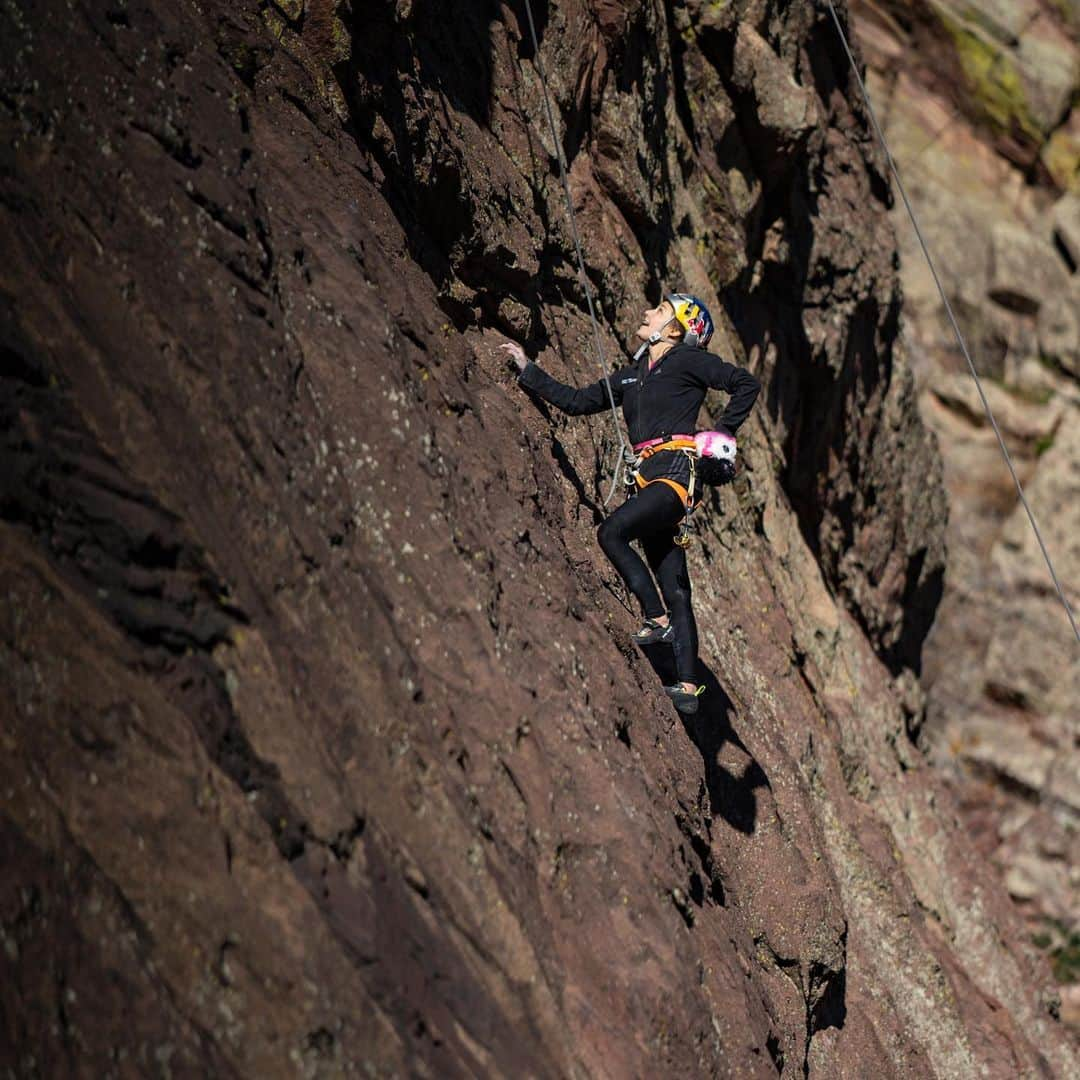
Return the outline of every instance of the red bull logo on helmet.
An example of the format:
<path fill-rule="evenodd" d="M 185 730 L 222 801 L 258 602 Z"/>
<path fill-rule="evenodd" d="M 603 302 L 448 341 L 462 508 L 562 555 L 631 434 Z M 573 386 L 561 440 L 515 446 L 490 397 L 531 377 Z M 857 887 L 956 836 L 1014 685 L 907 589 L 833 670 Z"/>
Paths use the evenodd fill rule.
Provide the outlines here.
<path fill-rule="evenodd" d="M 713 328 L 712 320 L 705 306 L 695 297 L 685 294 L 673 293 L 668 298 L 677 320 L 685 329 L 689 338 L 697 339 L 690 342 L 704 347 L 712 336 Z"/>

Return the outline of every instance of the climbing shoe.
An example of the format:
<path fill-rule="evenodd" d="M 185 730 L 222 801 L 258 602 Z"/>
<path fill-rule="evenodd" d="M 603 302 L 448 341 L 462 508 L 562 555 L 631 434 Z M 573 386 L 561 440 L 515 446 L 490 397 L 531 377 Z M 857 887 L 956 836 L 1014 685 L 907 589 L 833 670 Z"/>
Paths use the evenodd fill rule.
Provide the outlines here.
<path fill-rule="evenodd" d="M 659 643 L 671 644 L 674 639 L 674 629 L 672 624 L 662 625 L 650 618 L 646 618 L 642 626 L 633 636 L 634 642 L 640 645 L 651 645 Z"/>
<path fill-rule="evenodd" d="M 671 699 L 677 711 L 685 715 L 695 714 L 698 710 L 698 699 L 703 693 L 705 688 L 703 684 L 698 686 L 696 690 L 692 692 L 685 691 L 680 683 L 675 685 L 663 687 L 664 691 Z"/>

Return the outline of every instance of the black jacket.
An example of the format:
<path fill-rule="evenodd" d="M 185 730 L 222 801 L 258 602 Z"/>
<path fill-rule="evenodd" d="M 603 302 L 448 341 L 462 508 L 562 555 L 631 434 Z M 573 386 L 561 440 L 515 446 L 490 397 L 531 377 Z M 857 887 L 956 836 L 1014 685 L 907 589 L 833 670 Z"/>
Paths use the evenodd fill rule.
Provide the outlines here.
<path fill-rule="evenodd" d="M 722 428 L 733 434 L 749 414 L 760 390 L 760 384 L 753 375 L 700 348 L 679 344 L 671 348 L 650 371 L 647 351 L 638 363 L 621 368 L 609 376 L 615 405 L 621 404 L 631 443 L 636 444 L 655 438 L 677 434 L 693 434 L 697 425 L 697 417 L 707 390 L 711 388 L 726 391 L 731 396 L 720 422 Z M 611 406 L 603 379 L 579 390 L 561 383 L 530 361 L 519 377 L 521 385 L 570 415 L 594 414 Z"/>

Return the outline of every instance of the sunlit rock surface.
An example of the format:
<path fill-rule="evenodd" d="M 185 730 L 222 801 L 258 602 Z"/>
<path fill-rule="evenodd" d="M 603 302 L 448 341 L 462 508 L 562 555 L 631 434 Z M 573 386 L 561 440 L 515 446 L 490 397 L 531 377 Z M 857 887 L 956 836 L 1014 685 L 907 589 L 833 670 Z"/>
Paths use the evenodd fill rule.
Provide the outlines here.
<path fill-rule="evenodd" d="M 1076 5 L 975 3 L 857 5 L 855 23 L 866 49 L 871 93 L 1001 431 L 1042 531 L 1063 590 L 1075 613 L 1080 607 L 1080 551 L 1075 543 L 1080 498 L 1080 448 L 1075 435 L 1080 417 L 1080 147 L 1072 103 L 1080 90 L 1080 21 Z M 919 387 L 920 412 L 941 445 L 950 510 L 945 595 L 924 654 L 929 717 L 925 731 L 935 761 L 952 778 L 980 847 L 998 866 L 1032 933 L 1054 959 L 1064 1001 L 1063 1016 L 1080 1032 L 1080 812 L 1073 789 L 1080 770 L 1080 651 L 906 215 L 898 206 L 892 211 L 901 252 L 905 334 Z M 982 75 L 971 68 L 973 43 L 993 41 Z"/>
<path fill-rule="evenodd" d="M 944 1076 L 1075 1075 L 1046 964 L 913 741 L 924 709 L 915 675 L 943 580 L 944 492 L 898 331 L 900 299 L 884 169 L 827 16 L 814 4 L 537 4 L 538 57 L 521 6 L 333 3 L 71 5 L 17 0 L 3 7 L 2 406 L 3 749 L 3 1067 L 19 1075 L 123 1075 Z M 571 422 L 540 409 L 516 388 L 494 346 L 513 333 L 556 374 L 583 383 L 597 371 L 541 94 L 540 61 L 548 76 L 609 362 L 621 356 L 642 304 L 676 282 L 701 292 L 723 323 L 715 348 L 759 373 L 766 391 L 741 437 L 746 469 L 734 487 L 712 495 L 691 557 L 708 694 L 685 729 L 659 689 L 666 658 L 639 656 L 627 641 L 633 614 L 593 538 L 613 443 L 608 418 Z"/>

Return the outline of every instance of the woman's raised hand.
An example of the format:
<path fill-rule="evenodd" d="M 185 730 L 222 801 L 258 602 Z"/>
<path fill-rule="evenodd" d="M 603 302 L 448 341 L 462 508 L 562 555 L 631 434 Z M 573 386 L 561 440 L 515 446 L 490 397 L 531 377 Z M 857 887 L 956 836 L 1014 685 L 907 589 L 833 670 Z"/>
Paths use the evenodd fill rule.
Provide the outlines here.
<path fill-rule="evenodd" d="M 519 372 L 524 371 L 528 361 L 523 349 L 518 343 L 509 341 L 497 347 L 508 353 L 511 360 Z"/>

